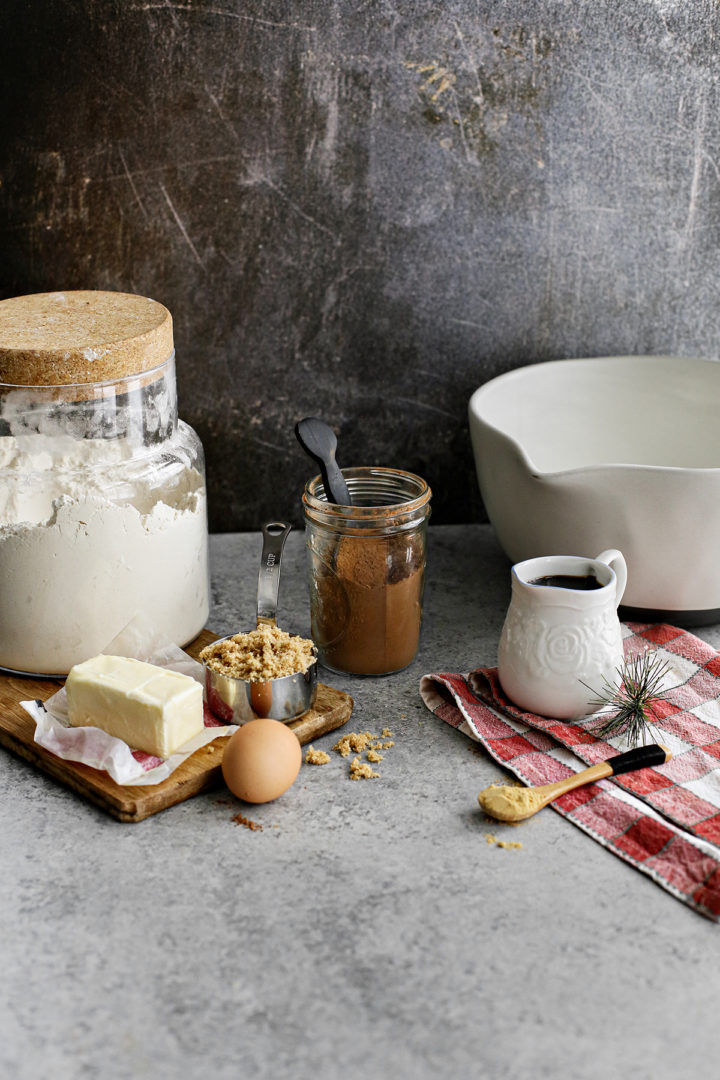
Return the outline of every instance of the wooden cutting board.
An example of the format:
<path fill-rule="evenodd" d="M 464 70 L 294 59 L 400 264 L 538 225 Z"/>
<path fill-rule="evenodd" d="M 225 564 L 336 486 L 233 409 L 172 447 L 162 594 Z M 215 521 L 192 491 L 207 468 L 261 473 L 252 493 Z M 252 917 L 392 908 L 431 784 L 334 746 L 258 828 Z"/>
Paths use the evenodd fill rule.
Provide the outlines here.
<path fill-rule="evenodd" d="M 0 745 L 12 751 L 123 822 L 136 822 L 222 783 L 221 762 L 225 737 L 220 737 L 198 750 L 164 781 L 153 786 L 125 786 L 116 784 L 107 773 L 76 763 L 57 758 L 34 742 L 35 723 L 20 705 L 20 701 L 37 699 L 46 700 L 60 688 L 60 682 L 20 676 L 0 676 Z M 314 707 L 289 725 L 303 745 L 346 724 L 354 705 L 351 695 L 320 683 Z M 203 647 L 218 637 L 206 629 L 184 650 L 196 658 Z"/>

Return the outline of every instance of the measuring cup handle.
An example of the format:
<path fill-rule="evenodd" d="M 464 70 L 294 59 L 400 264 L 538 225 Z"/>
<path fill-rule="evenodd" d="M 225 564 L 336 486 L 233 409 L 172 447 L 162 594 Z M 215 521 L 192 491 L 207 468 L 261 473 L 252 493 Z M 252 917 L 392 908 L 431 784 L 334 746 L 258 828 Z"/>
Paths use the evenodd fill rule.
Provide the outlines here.
<path fill-rule="evenodd" d="M 609 566 L 614 570 L 616 577 L 616 606 L 620 605 L 627 583 L 627 566 L 624 557 L 620 551 L 616 549 L 607 549 L 597 556 L 595 561 L 604 563 Z"/>
<path fill-rule="evenodd" d="M 257 624 L 276 625 L 281 558 L 284 545 L 292 526 L 283 522 L 269 522 L 262 527 L 263 545 L 258 581 L 257 608 Z"/>

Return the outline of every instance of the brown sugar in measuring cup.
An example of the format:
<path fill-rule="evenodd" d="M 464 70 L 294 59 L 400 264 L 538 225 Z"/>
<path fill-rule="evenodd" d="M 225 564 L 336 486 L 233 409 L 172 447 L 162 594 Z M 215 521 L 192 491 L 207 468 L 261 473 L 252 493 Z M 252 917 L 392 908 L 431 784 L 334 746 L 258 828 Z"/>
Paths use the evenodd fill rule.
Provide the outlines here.
<path fill-rule="evenodd" d="M 313 639 L 318 647 L 320 663 L 334 671 L 357 674 L 387 674 L 405 668 L 416 655 L 421 625 L 427 523 L 431 493 L 424 479 L 396 469 L 358 468 L 343 470 L 354 505 L 344 506 L 326 502 L 320 476 L 308 482 L 304 496 L 307 543 L 310 565 L 311 621 Z"/>
<path fill-rule="evenodd" d="M 258 580 L 256 630 L 219 639 L 204 648 L 199 657 L 205 668 L 206 699 L 212 712 L 224 722 L 241 725 L 255 718 L 266 718 L 289 722 L 307 712 L 314 704 L 317 691 L 317 662 L 314 644 L 311 640 L 288 634 L 277 626 L 277 610 L 282 551 L 291 527 L 288 523 L 278 521 L 265 524 L 262 529 L 263 545 Z"/>

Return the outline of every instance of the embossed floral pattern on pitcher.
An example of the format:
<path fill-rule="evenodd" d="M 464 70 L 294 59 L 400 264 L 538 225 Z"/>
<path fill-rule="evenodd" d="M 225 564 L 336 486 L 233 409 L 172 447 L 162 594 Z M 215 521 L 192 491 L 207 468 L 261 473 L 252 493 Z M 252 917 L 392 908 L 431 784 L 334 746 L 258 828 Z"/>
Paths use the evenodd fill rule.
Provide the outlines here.
<path fill-rule="evenodd" d="M 512 598 L 501 636 L 498 655 L 498 675 L 505 692 L 514 703 L 527 710 L 562 719 L 578 718 L 592 711 L 590 700 L 606 679 L 612 682 L 623 655 L 622 637 L 617 608 L 625 588 L 627 572 L 623 555 L 614 549 L 603 553 L 594 560 L 571 556 L 548 557 L 528 560 L 513 567 Z M 571 587 L 573 579 L 581 580 L 591 574 L 595 576 L 597 587 L 589 591 Z M 569 580 L 570 585 L 556 586 L 537 583 L 541 578 Z"/>

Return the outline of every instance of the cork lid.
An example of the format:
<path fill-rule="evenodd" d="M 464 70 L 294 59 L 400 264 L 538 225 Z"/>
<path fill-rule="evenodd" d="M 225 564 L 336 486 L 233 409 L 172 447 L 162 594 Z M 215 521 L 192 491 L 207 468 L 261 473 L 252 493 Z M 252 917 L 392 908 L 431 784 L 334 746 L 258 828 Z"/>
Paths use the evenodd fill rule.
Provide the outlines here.
<path fill-rule="evenodd" d="M 0 301 L 0 382 L 13 385 L 48 386 L 106 382 L 149 371 L 165 362 L 173 351 L 172 317 L 162 304 L 143 296 L 118 292 L 84 290 L 33 294 Z"/>

